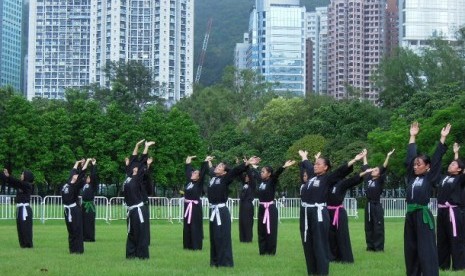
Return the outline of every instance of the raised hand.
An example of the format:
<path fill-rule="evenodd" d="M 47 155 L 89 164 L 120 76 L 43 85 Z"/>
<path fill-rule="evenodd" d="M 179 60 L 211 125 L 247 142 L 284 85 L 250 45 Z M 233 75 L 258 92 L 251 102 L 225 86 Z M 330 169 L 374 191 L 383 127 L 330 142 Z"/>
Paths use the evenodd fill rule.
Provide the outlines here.
<path fill-rule="evenodd" d="M 92 165 L 95 165 L 96 163 L 96 159 L 94 158 L 91 159 Z"/>
<path fill-rule="evenodd" d="M 128 166 L 130 162 L 128 157 L 125 157 L 125 165 Z"/>
<path fill-rule="evenodd" d="M 302 159 L 303 160 L 307 160 L 308 158 L 308 151 L 300 150 L 298 152 Z"/>
<path fill-rule="evenodd" d="M 185 162 L 187 163 L 185 164 L 190 164 L 191 163 L 193 158 L 196 158 L 196 156 L 189 156 L 187 157 Z"/>
<path fill-rule="evenodd" d="M 319 153 L 315 154 L 314 158 L 315 158 L 316 161 L 321 155 L 321 152 L 317 152 Z"/>
<path fill-rule="evenodd" d="M 287 160 L 283 166 L 283 168 L 286 168 L 291 166 L 295 164 L 296 161 L 294 160 Z"/>
<path fill-rule="evenodd" d="M 3 172 L 6 177 L 9 177 L 10 175 L 7 169 L 4 169 Z"/>
<path fill-rule="evenodd" d="M 147 166 L 149 167 L 153 162 L 153 157 L 149 157 L 147 160 Z"/>
<path fill-rule="evenodd" d="M 441 132 L 441 136 L 446 137 L 449 133 L 451 128 L 451 124 L 449 123 L 443 128 L 442 128 Z"/>
<path fill-rule="evenodd" d="M 392 149 L 391 151 L 387 153 L 387 156 L 390 156 L 394 153 L 395 149 Z"/>
<path fill-rule="evenodd" d="M 453 151 L 454 153 L 458 153 L 460 148 L 459 144 L 455 142 L 453 145 Z"/>
<path fill-rule="evenodd" d="M 410 127 L 410 136 L 416 136 L 419 132 L 420 128 L 419 127 L 419 123 L 416 121 L 412 123 Z"/>

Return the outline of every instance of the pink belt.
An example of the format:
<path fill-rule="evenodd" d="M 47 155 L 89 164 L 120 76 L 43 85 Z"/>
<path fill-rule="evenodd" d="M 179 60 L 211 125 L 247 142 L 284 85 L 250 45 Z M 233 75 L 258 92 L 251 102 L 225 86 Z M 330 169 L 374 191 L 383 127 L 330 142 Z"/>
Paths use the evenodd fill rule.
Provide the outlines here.
<path fill-rule="evenodd" d="M 453 236 L 456 237 L 457 235 L 456 225 L 455 216 L 453 209 L 453 208 L 457 207 L 456 205 L 452 205 L 448 202 L 445 202 L 445 204 L 438 204 L 438 208 L 449 208 L 449 217 L 452 224 L 453 230 Z"/>
<path fill-rule="evenodd" d="M 196 200 L 192 200 L 184 199 L 184 202 L 188 203 L 188 205 L 186 209 L 184 214 L 184 218 L 188 217 L 187 222 L 189 224 L 191 223 L 192 211 L 193 205 L 191 204 L 197 204 L 200 202 Z"/>
<path fill-rule="evenodd" d="M 338 228 L 339 214 L 339 210 L 340 208 L 344 208 L 344 206 L 342 204 L 338 206 L 328 206 L 326 207 L 330 210 L 335 210 L 335 212 L 332 224 L 334 227 L 335 225 L 337 229 Z"/>
<path fill-rule="evenodd" d="M 262 223 L 267 225 L 267 234 L 269 234 L 271 233 L 270 228 L 270 221 L 269 206 L 272 204 L 274 204 L 274 201 L 269 201 L 271 202 L 260 202 L 259 204 L 264 206 L 265 210 L 264 217 Z"/>

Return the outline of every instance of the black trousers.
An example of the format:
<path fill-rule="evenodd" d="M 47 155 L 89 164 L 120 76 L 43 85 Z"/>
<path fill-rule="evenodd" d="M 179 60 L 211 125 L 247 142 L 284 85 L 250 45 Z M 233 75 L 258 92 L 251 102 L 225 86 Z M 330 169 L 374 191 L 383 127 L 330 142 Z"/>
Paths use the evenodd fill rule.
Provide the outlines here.
<path fill-rule="evenodd" d="M 269 217 L 270 233 L 268 233 L 267 224 L 264 224 L 263 221 L 265 214 L 265 208 L 263 205 L 259 205 L 258 212 L 258 220 L 257 225 L 258 233 L 259 255 L 275 255 L 277 246 L 278 224 L 278 212 L 277 208 L 275 204 L 270 204 L 268 209 L 269 211 Z"/>
<path fill-rule="evenodd" d="M 203 245 L 203 219 L 201 202 L 200 200 L 198 204 L 192 203 L 192 211 L 190 225 L 188 222 L 188 217 L 185 217 L 183 223 L 183 248 L 193 250 L 201 250 Z M 184 203 L 184 210 L 186 210 L 188 203 Z"/>
<path fill-rule="evenodd" d="M 68 237 L 69 249 L 70 253 L 81 254 L 84 252 L 83 232 L 82 215 L 81 206 L 77 206 L 73 207 L 64 209 L 64 215 L 68 233 Z M 69 221 L 69 212 L 71 212 L 71 221 Z"/>
<path fill-rule="evenodd" d="M 239 238 L 240 242 L 252 242 L 253 238 L 254 210 L 254 206 L 252 201 L 242 200 L 240 201 L 239 210 Z"/>
<path fill-rule="evenodd" d="M 144 220 L 146 223 L 144 224 L 146 228 L 146 232 L 148 236 L 148 243 L 149 247 L 151 243 L 151 238 L 150 221 L 150 206 L 148 203 L 148 202 L 143 205 L 147 208 L 142 209 L 143 214 L 144 216 Z"/>
<path fill-rule="evenodd" d="M 226 207 L 218 208 L 221 221 L 221 225 L 218 225 L 218 222 L 216 218 L 212 221 L 209 222 L 210 238 L 210 265 L 218 267 L 221 266 L 228 267 L 232 267 L 234 266 L 232 250 L 231 233 L 231 219 L 229 209 Z M 214 212 L 210 208 L 210 216 Z"/>
<path fill-rule="evenodd" d="M 17 207 L 17 218 L 16 216 L 17 231 L 19 243 L 21 248 L 32 248 L 33 246 L 33 214 L 32 210 L 30 206 L 25 206 L 27 207 Z M 25 220 L 23 220 L 23 215 L 24 209 L 22 208 L 26 208 L 27 212 L 27 216 Z"/>
<path fill-rule="evenodd" d="M 452 270 L 461 270 L 465 269 L 465 241 L 464 212 L 459 208 L 454 206 L 453 210 L 455 218 L 456 228 L 456 235 L 454 238 L 452 222 L 450 221 L 449 208 L 438 208 L 437 221 L 437 244 L 438 260 L 440 269 L 451 269 L 451 259 L 452 261 Z"/>
<path fill-rule="evenodd" d="M 89 204 L 92 204 L 94 207 L 94 209 L 88 208 L 86 209 L 84 205 L 83 205 L 82 209 L 82 213 L 83 233 L 83 238 L 85 242 L 95 242 L 95 222 L 96 214 L 94 210 L 95 210 L 95 204 L 93 202 Z"/>
<path fill-rule="evenodd" d="M 128 215 L 127 222 L 128 230 L 126 246 L 126 258 L 136 258 L 145 259 L 149 258 L 149 249 L 148 251 L 149 243 L 149 239 L 146 224 L 149 223 L 144 217 L 144 213 L 148 207 L 144 205 L 140 207 L 144 221 L 144 222 L 141 221 L 139 213 L 137 207 L 131 210 Z"/>
<path fill-rule="evenodd" d="M 322 211 L 322 221 L 318 221 L 318 214 L 317 207 L 306 207 L 308 208 L 301 207 L 300 212 L 300 227 L 301 237 L 307 268 L 308 275 L 329 275 L 329 244 L 328 240 L 329 232 L 329 226 L 330 224 L 328 211 L 325 206 Z M 305 233 L 305 213 L 307 213 L 307 223 L 308 227 L 306 235 Z"/>
<path fill-rule="evenodd" d="M 328 209 L 330 220 L 329 219 L 330 224 L 329 233 L 330 259 L 331 261 L 353 263 L 354 261 L 351 244 L 349 232 L 347 211 L 341 207 L 339 210 L 338 224 L 333 226 L 333 221 L 335 214 L 335 210 Z"/>
<path fill-rule="evenodd" d="M 384 251 L 385 234 L 384 219 L 384 211 L 382 207 L 380 202 L 367 202 L 365 208 L 365 235 L 367 247 L 366 249 L 369 251 Z"/>
<path fill-rule="evenodd" d="M 434 227 L 431 230 L 428 224 L 423 222 L 423 210 L 417 210 L 406 214 L 404 230 L 404 252 L 406 268 L 406 274 L 409 275 L 435 276 L 439 275 L 439 268 L 436 247 L 436 243 Z M 428 211 L 428 215 L 434 220 L 430 211 Z"/>

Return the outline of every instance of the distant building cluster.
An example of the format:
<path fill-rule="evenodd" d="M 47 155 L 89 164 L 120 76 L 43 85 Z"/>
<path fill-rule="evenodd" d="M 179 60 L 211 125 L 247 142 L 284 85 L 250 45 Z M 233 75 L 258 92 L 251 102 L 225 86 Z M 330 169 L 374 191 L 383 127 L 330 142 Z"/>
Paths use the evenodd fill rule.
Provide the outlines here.
<path fill-rule="evenodd" d="M 308 93 L 329 95 L 337 99 L 353 98 L 366 99 L 376 104 L 379 98 L 379 91 L 372 83 L 372 76 L 383 57 L 390 55 L 397 46 L 407 47 L 418 53 L 432 37 L 439 37 L 451 41 L 456 40 L 455 33 L 460 27 L 465 25 L 465 0 L 331 0 L 327 7 L 318 7 L 313 11 L 309 12 L 301 5 L 299 0 L 256 0 L 251 12 L 248 31 L 244 35 L 244 41 L 236 44 L 235 55 L 235 66 L 239 69 L 251 69 L 262 74 L 267 81 L 276 83 L 278 91 L 287 91 L 299 96 Z"/>
<path fill-rule="evenodd" d="M 140 61 L 152 71 L 156 89 L 163 89 L 163 97 L 171 103 L 192 94 L 194 79 L 194 0 L 0 0 L 0 86 L 10 85 L 17 90 L 24 92 L 28 99 L 39 97 L 55 99 L 63 98 L 66 88 L 82 88 L 94 83 L 108 87 L 109 81 L 102 70 L 109 61 Z M 250 11 L 248 30 L 244 34 L 242 42 L 236 44 L 234 63 L 237 69 L 251 69 L 259 73 L 268 81 L 276 84 L 275 91 L 301 96 L 311 93 L 329 95 L 337 99 L 354 98 L 366 99 L 376 104 L 380 93 L 372 82 L 372 75 L 383 58 L 391 54 L 397 46 L 406 47 L 419 53 L 423 47 L 427 47 L 432 36 L 451 41 L 456 40 L 456 31 L 465 24 L 465 0 L 330 0 L 328 6 L 309 11 L 297 0 L 256 0 Z M 26 34 L 28 38 L 26 42 L 23 38 Z"/>

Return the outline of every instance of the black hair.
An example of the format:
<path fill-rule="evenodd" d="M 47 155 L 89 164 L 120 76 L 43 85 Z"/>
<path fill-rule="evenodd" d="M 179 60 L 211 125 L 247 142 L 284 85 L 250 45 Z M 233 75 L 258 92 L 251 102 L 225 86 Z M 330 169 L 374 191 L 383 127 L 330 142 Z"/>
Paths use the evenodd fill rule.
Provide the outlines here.
<path fill-rule="evenodd" d="M 23 181 L 31 183 L 35 182 L 34 181 L 34 176 L 32 172 L 28 170 L 24 170 L 23 173 Z"/>
<path fill-rule="evenodd" d="M 459 168 L 463 171 L 465 167 L 465 163 L 460 159 L 454 159 L 453 161 L 457 162 Z"/>
<path fill-rule="evenodd" d="M 425 154 L 418 154 L 415 159 L 420 159 L 426 164 L 424 165 L 429 165 L 431 164 L 431 160 L 429 156 Z"/>
<path fill-rule="evenodd" d="M 327 167 L 328 167 L 327 171 L 330 171 L 331 169 L 331 163 L 329 159 L 325 157 L 320 157 L 317 159 L 322 159 Z"/>
<path fill-rule="evenodd" d="M 273 168 L 270 166 L 264 166 L 263 168 L 272 175 L 273 173 Z"/>

